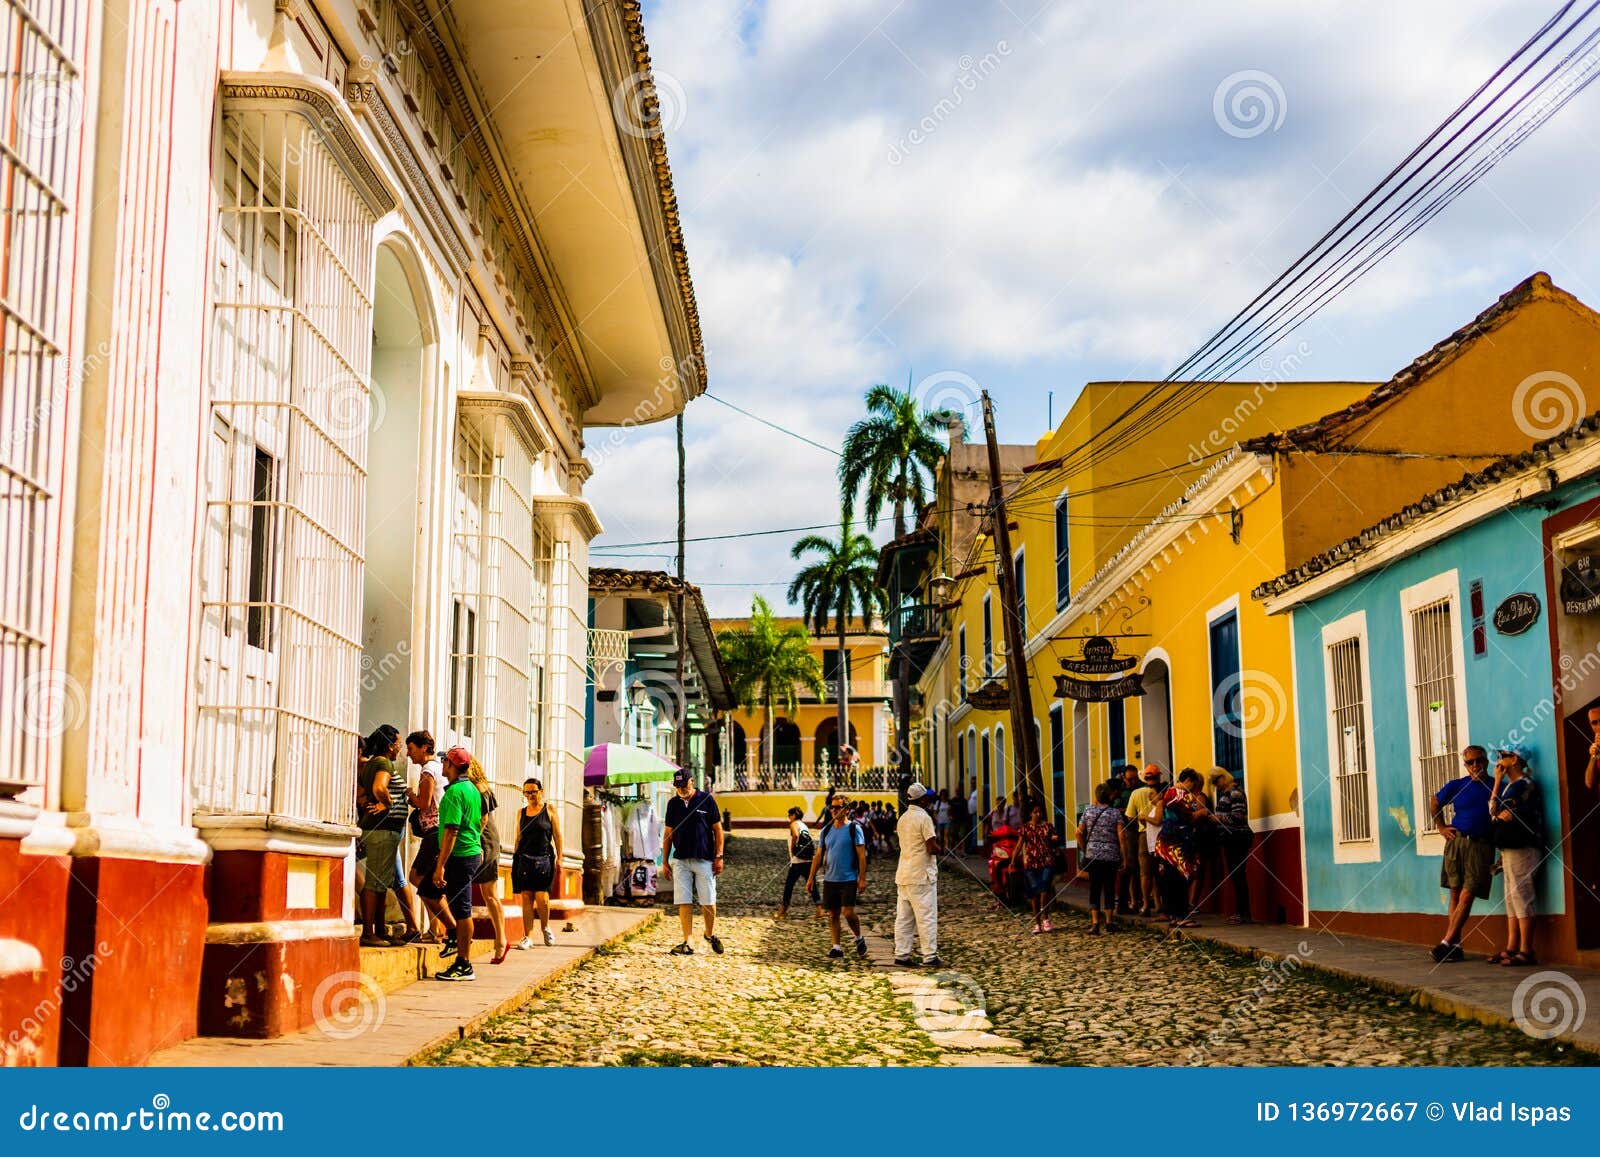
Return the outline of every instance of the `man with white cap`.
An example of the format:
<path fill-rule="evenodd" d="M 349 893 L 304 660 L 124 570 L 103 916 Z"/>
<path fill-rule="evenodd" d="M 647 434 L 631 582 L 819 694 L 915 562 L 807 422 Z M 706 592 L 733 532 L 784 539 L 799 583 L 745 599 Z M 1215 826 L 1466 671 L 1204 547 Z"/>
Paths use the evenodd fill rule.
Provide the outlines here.
<path fill-rule="evenodd" d="M 940 850 L 935 825 L 927 809 L 937 798 L 920 782 L 914 782 L 906 790 L 907 808 L 895 827 L 900 850 L 896 876 L 898 895 L 895 928 L 895 963 L 904 967 L 915 963 L 911 953 L 914 933 L 921 944 L 924 966 L 936 967 L 942 964 L 937 951 L 937 855 Z"/>

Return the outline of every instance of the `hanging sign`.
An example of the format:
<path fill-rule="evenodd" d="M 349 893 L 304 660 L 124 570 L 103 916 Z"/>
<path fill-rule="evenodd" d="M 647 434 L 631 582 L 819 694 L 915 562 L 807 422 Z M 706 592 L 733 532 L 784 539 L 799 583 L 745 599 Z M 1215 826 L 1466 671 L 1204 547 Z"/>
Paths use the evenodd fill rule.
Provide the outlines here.
<path fill-rule="evenodd" d="M 1589 615 L 1600 611 L 1600 574 L 1596 570 L 1596 558 L 1592 556 L 1580 556 L 1562 570 L 1560 592 L 1564 613 L 1571 615 Z"/>
<path fill-rule="evenodd" d="M 1078 679 L 1067 675 L 1056 675 L 1055 697 L 1084 702 L 1103 702 L 1141 696 L 1145 693 L 1141 673 L 1133 673 L 1119 679 L 1104 681 Z"/>
<path fill-rule="evenodd" d="M 1060 659 L 1062 669 L 1079 675 L 1104 675 L 1117 674 L 1131 670 L 1139 663 L 1136 656 L 1116 656 L 1114 644 L 1106 637 L 1095 636 L 1086 640 L 1083 645 L 1081 659 Z"/>
<path fill-rule="evenodd" d="M 991 679 L 969 693 L 968 700 L 975 708 L 989 711 L 1006 709 L 1010 702 L 1008 684 L 1003 680 Z"/>
<path fill-rule="evenodd" d="M 1524 633 L 1536 623 L 1540 615 L 1541 605 L 1539 598 L 1531 592 L 1518 592 L 1509 596 L 1496 607 L 1492 620 L 1495 629 L 1501 634 L 1514 636 Z"/>

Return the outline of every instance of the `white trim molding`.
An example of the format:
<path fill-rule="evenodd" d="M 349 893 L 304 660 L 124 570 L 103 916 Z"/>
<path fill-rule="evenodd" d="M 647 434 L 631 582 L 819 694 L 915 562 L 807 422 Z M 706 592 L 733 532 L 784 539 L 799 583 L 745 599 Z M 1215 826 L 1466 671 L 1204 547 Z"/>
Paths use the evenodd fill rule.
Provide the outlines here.
<path fill-rule="evenodd" d="M 1381 860 L 1381 825 L 1378 810 L 1377 771 L 1373 717 L 1370 648 L 1365 610 L 1351 613 L 1323 627 L 1321 635 L 1321 655 L 1324 678 L 1321 714 L 1326 726 L 1328 755 L 1327 772 L 1330 797 L 1331 841 L 1334 864 L 1377 862 Z M 1342 797 L 1339 786 L 1339 749 L 1331 712 L 1334 682 L 1331 655 L 1332 647 L 1353 640 L 1358 648 L 1358 674 L 1361 681 L 1363 733 L 1361 737 L 1365 753 L 1369 837 L 1364 840 L 1345 841 L 1340 839 Z"/>

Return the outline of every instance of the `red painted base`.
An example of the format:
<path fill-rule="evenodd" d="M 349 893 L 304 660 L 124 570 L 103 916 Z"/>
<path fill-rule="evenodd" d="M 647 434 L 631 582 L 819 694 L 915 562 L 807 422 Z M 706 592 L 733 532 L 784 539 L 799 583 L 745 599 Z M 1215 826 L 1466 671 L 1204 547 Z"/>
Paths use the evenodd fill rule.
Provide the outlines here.
<path fill-rule="evenodd" d="M 18 840 L 0 840 L 0 939 L 16 940 L 33 947 L 41 954 L 41 971 L 0 977 L 0 1067 L 57 1065 L 59 1061 L 67 900 L 71 871 L 70 856 L 24 856 Z M 76 974 L 76 962 L 68 968 Z"/>
<path fill-rule="evenodd" d="M 266 1038 L 281 1035 L 337 1015 L 348 999 L 362 990 L 357 940 L 349 937 L 279 941 L 248 944 L 209 944 L 206 949 L 204 966 L 199 984 L 199 1030 L 203 1035 L 251 1038 Z"/>
<path fill-rule="evenodd" d="M 62 995 L 63 1022 L 58 1059 L 62 1065 L 140 1065 L 152 1053 L 196 1034 L 195 998 L 205 940 L 206 914 L 203 865 L 82 857 L 71 862 L 71 887 L 67 896 L 64 958 L 77 962 L 66 974 L 83 978 Z"/>

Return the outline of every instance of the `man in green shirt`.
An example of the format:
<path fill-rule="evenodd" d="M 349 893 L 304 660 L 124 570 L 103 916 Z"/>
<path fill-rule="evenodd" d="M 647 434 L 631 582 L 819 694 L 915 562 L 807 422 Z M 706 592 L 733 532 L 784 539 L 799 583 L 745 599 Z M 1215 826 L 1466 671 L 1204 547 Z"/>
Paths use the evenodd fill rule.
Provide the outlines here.
<path fill-rule="evenodd" d="M 434 874 L 435 887 L 443 890 L 448 910 L 456 921 L 457 954 L 453 964 L 436 976 L 441 981 L 474 981 L 475 975 L 469 959 L 473 932 L 472 905 L 472 882 L 482 863 L 483 798 L 479 790 L 466 775 L 473 758 L 465 748 L 457 746 L 446 752 L 443 763 L 448 785 L 439 803 L 438 814 L 439 855 Z"/>

